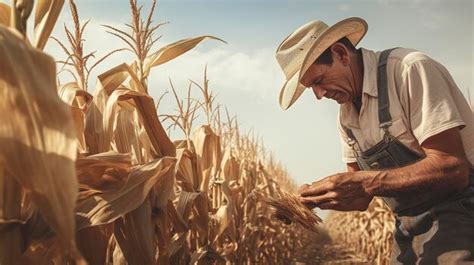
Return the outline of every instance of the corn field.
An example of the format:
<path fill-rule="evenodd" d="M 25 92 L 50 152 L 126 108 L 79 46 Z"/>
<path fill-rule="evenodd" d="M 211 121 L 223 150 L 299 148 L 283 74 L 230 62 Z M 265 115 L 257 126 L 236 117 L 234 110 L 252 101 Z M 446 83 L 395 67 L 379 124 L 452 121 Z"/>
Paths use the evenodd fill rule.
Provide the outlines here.
<path fill-rule="evenodd" d="M 136 0 L 130 0 L 131 20 L 124 29 L 105 25 L 105 30 L 123 42 L 124 47 L 107 53 L 95 60 L 95 52 L 84 51 L 83 34 L 89 23 L 80 21 L 76 4 L 71 0 L 67 2 L 72 14 L 73 27 L 64 27 L 66 40 L 56 38 L 50 34 L 64 5 L 64 0 L 14 0 L 11 6 L 0 2 L 0 88 L 0 110 L 3 115 L 0 129 L 0 264 L 288 264 L 299 262 L 314 264 L 345 258 L 354 260 L 354 254 L 345 248 L 348 244 L 356 247 L 355 251 L 367 254 L 356 259 L 375 260 L 377 264 L 385 264 L 391 241 L 391 216 L 379 201 L 374 202 L 367 213 L 333 214 L 326 223 L 326 231 L 316 225 L 322 220 L 302 205 L 294 195 L 297 187 L 285 169 L 254 134 L 241 132 L 236 118 L 216 102 L 205 69 L 202 83 L 192 81 L 182 97 L 170 80 L 170 91 L 156 101 L 149 94 L 148 79 L 153 69 L 184 54 L 204 41 L 225 42 L 214 36 L 202 36 L 181 40 L 156 49 L 155 32 L 163 25 L 152 22 L 156 1 L 152 4 L 146 15 Z M 94 77 L 96 81 L 95 92 L 89 93 L 90 72 L 109 57 L 124 52 L 132 53 L 136 60 L 124 62 Z M 55 60 L 42 51 L 50 39 L 65 52 L 65 59 Z M 164 96 L 172 97 L 176 103 L 176 113 L 162 114 L 158 110 Z M 28 18 L 34 11 L 33 37 L 27 35 Z M 275 217 L 276 210 L 285 215 L 290 224 L 286 224 Z M 182 132 L 182 139 L 171 140 L 169 131 Z M 61 84 L 59 76 L 69 74 L 73 81 Z M 196 126 L 199 114 L 205 121 Z M 199 91 L 200 97 L 194 97 L 193 91 Z"/>
<path fill-rule="evenodd" d="M 332 212 L 325 221 L 325 227 L 333 241 L 346 246 L 351 246 L 355 253 L 363 253 L 356 258 L 361 262 L 370 262 L 374 264 L 390 264 L 390 257 L 393 241 L 393 232 L 395 228 L 395 217 L 388 207 L 384 204 L 383 200 L 379 198 L 375 198 L 370 204 L 368 210 L 363 212 L 356 211 L 352 212 Z"/>

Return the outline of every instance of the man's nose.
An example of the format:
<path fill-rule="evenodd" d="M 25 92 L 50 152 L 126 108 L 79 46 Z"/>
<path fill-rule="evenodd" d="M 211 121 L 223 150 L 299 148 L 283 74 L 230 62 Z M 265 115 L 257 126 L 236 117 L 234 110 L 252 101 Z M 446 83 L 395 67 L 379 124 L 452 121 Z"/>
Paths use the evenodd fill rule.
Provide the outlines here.
<path fill-rule="evenodd" d="M 319 86 L 313 86 L 312 89 L 315 95 L 318 100 L 322 99 L 324 95 L 325 95 L 327 91 L 322 88 Z"/>

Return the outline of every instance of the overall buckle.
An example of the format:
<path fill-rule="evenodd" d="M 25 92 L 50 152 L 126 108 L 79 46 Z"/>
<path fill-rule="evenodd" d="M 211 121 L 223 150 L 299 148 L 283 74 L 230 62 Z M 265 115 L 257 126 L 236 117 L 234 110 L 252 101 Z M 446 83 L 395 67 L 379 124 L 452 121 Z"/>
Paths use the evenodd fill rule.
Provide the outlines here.
<path fill-rule="evenodd" d="M 391 121 L 384 122 L 380 124 L 379 123 L 379 127 L 383 129 L 384 133 L 384 139 L 387 143 L 388 142 L 390 138 L 390 134 L 388 128 L 392 125 L 392 121 L 390 120 Z"/>

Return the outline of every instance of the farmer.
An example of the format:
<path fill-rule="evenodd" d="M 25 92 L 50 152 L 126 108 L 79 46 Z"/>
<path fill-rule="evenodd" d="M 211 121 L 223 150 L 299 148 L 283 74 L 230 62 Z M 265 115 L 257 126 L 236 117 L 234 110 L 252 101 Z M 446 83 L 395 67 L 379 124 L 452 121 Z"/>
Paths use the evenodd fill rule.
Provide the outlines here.
<path fill-rule="evenodd" d="M 321 21 L 313 21 L 304 25 L 288 36 L 278 47 L 276 57 L 287 79 L 279 95 L 280 107 L 288 109 L 308 87 L 312 90 L 317 99 L 326 98 L 336 101 L 340 106 L 338 125 L 343 151 L 343 160 L 347 165 L 347 172 L 335 174 L 303 186 L 299 190 L 301 201 L 310 208 L 330 209 L 343 211 L 366 210 L 374 196 L 380 196 L 396 215 L 396 227 L 392 257 L 392 264 L 474 264 L 474 124 L 471 109 L 446 68 L 423 53 L 411 49 L 399 48 L 376 52 L 362 48 L 355 48 L 367 31 L 368 25 L 362 18 L 347 18 L 330 27 Z"/>

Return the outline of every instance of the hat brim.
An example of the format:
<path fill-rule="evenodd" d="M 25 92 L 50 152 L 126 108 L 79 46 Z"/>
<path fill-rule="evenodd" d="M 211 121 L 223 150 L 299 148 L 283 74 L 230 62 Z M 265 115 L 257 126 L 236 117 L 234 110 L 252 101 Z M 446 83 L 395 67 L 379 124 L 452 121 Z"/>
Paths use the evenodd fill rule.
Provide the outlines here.
<path fill-rule="evenodd" d="M 299 81 L 299 72 L 295 73 L 290 79 L 291 80 L 287 80 L 280 91 L 279 100 L 280 107 L 284 110 L 288 109 L 291 105 L 293 105 L 296 101 L 303 93 L 306 89 L 306 87 L 302 85 Z"/>
<path fill-rule="evenodd" d="M 368 28 L 367 22 L 361 18 L 351 17 L 338 22 L 325 30 L 315 41 L 312 46 L 308 50 L 308 52 L 303 60 L 299 71 L 288 80 L 281 89 L 279 99 L 280 107 L 285 110 L 295 103 L 300 96 L 304 92 L 305 88 L 299 81 L 304 74 L 308 69 L 325 50 L 340 39 L 344 37 L 347 37 L 355 47 L 359 43 L 366 33 Z"/>

